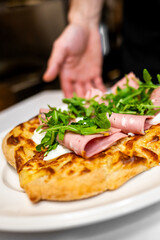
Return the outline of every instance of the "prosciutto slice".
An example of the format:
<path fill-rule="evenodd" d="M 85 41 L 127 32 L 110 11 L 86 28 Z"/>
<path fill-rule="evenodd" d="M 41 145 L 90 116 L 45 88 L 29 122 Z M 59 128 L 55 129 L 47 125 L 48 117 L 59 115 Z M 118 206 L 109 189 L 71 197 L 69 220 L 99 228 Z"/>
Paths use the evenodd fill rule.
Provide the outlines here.
<path fill-rule="evenodd" d="M 100 104 L 104 102 L 103 101 L 101 98 L 104 94 L 101 90 L 94 88 L 90 88 L 87 92 L 85 96 L 86 99 L 90 99 L 96 96 L 95 100 L 99 102 Z"/>
<path fill-rule="evenodd" d="M 129 86 L 134 87 L 132 88 L 138 89 L 139 86 L 137 77 L 135 75 L 132 71 L 131 73 L 130 73 L 126 76 L 124 77 L 115 84 L 113 85 L 111 89 L 112 93 L 116 94 L 117 87 L 120 87 L 121 89 L 125 88 L 125 84 L 127 83 L 127 78 L 129 81 Z"/>
<path fill-rule="evenodd" d="M 125 133 L 141 134 L 143 135 L 145 134 L 145 130 L 149 129 L 151 126 L 149 120 L 153 118 L 153 116 L 143 115 L 145 116 L 140 115 L 122 114 L 116 113 L 112 113 L 110 117 L 108 113 L 107 116 L 110 121 L 111 125 L 111 127 L 121 129 L 122 132 Z M 138 83 L 136 80 L 136 76 L 132 73 L 131 73 L 127 75 L 127 76 L 129 80 L 129 85 L 135 88 L 138 88 Z M 122 88 L 126 87 L 123 85 L 126 84 L 126 77 L 124 78 L 122 78 L 118 83 L 114 85 L 112 91 L 116 91 L 117 86 L 119 86 Z M 99 89 L 98 92 L 93 87 L 91 97 L 93 97 L 99 93 L 99 99 L 103 94 Z M 160 102 L 160 97 L 158 100 L 158 94 L 160 93 L 160 89 L 159 87 L 159 91 L 156 92 L 155 97 L 153 94 L 152 98 L 152 100 L 154 96 L 155 102 Z M 153 90 L 156 91 L 157 89 Z M 106 101 L 105 104 L 107 105 Z"/>
<path fill-rule="evenodd" d="M 145 116 L 137 115 L 125 114 L 111 113 L 113 114 L 109 117 L 108 115 L 108 118 L 110 121 L 112 127 L 120 128 L 123 133 L 127 133 L 142 134 L 142 135 L 145 134 L 145 130 L 149 129 L 151 127 L 151 123 L 150 125 L 149 120 L 153 118 L 153 116 L 149 116 L 143 115 Z"/>
<path fill-rule="evenodd" d="M 45 113 L 48 113 L 49 111 L 49 109 L 41 108 L 39 111 L 39 113 L 42 119 L 45 120 Z M 40 125 L 42 125 L 42 121 L 39 117 L 39 121 Z"/>
<path fill-rule="evenodd" d="M 104 136 L 103 134 L 83 135 L 76 134 L 69 132 L 65 134 L 64 139 L 63 141 L 58 140 L 59 143 L 69 149 L 73 151 L 78 155 L 89 158 L 96 154 L 101 152 L 108 148 L 114 144 L 120 139 L 126 137 L 127 135 L 120 132 L 122 130 L 118 129 L 112 128 L 111 129 L 108 136 Z"/>
<path fill-rule="evenodd" d="M 64 140 L 62 141 L 57 138 L 57 141 L 62 145 L 76 153 L 78 155 L 89 158 L 98 153 L 99 153 L 113 145 L 118 140 L 127 136 L 126 134 L 121 133 L 121 129 L 111 127 L 109 131 L 106 133 L 109 135 L 105 136 L 102 134 L 83 135 L 77 134 L 71 132 L 67 132 L 64 137 Z M 40 113 L 42 118 L 45 119 L 45 117 L 44 113 L 46 113 L 50 110 L 48 109 L 40 109 Z M 42 124 L 42 123 L 40 119 L 40 124 Z"/>
<path fill-rule="evenodd" d="M 149 129 L 151 125 L 149 121 L 154 116 L 145 116 L 125 114 L 112 113 L 112 115 L 107 117 L 109 118 L 111 125 L 110 131 L 108 131 L 108 135 L 104 136 L 103 134 L 83 135 L 76 134 L 71 132 L 67 132 L 64 137 L 64 140 L 62 141 L 58 139 L 57 140 L 60 144 L 73 151 L 78 155 L 89 158 L 90 157 L 105 150 L 115 144 L 118 140 L 123 138 L 127 136 L 126 133 L 145 134 L 145 130 Z M 87 99 L 91 98 L 97 95 L 96 99 L 99 103 L 104 102 L 100 99 L 104 94 L 99 90 L 95 89 L 91 89 L 86 96 Z M 131 72 L 128 76 L 130 86 L 138 88 L 138 83 L 135 78 L 137 77 Z M 117 86 L 123 87 L 126 82 L 126 78 L 122 78 L 112 89 L 112 91 L 116 91 Z M 41 114 L 48 111 L 45 109 L 41 109 Z"/>
<path fill-rule="evenodd" d="M 152 93 L 151 94 L 150 98 L 152 102 L 155 106 L 160 106 L 160 87 L 159 87 L 155 89 L 154 89 Z"/>

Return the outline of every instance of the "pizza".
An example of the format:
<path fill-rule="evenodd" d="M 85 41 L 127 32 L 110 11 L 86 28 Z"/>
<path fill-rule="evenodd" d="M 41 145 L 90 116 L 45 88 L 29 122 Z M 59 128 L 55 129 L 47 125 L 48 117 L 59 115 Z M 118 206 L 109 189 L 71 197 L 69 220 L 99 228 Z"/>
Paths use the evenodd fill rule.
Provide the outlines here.
<path fill-rule="evenodd" d="M 60 135 L 64 132 L 61 124 L 59 135 L 56 139 L 59 143 L 70 149 L 71 151 L 49 160 L 44 159 L 49 148 L 41 146 L 40 152 L 36 143 L 32 138 L 37 128 L 41 125 L 45 126 L 44 132 L 46 128 L 46 120 L 42 117 L 37 116 L 13 128 L 4 138 L 2 144 L 3 152 L 7 162 L 15 168 L 19 177 L 20 185 L 33 203 L 39 202 L 40 200 L 63 201 L 70 201 L 84 199 L 95 196 L 108 190 L 112 191 L 118 188 L 135 176 L 151 168 L 159 165 L 160 159 L 160 124 L 152 120 L 157 117 L 149 116 L 139 116 L 131 114 L 119 114 L 117 118 L 116 112 L 112 120 L 109 115 L 111 126 L 105 133 L 99 132 L 92 134 L 83 136 L 75 132 L 71 132 L 68 130 L 61 140 Z M 69 129 L 74 128 L 79 129 L 74 121 L 69 124 Z M 81 127 L 88 124 L 87 119 L 85 123 L 80 120 Z M 96 102 L 101 100 L 101 92 L 97 96 L 97 91 L 95 96 L 99 98 Z M 92 99 L 93 91 L 86 97 Z M 117 129 L 114 127 L 116 122 L 119 124 Z M 51 116 L 49 116 L 48 121 L 51 121 Z M 89 127 L 87 131 L 91 130 Z M 158 101 L 156 97 L 156 103 Z M 157 95 L 153 94 L 154 97 Z"/>

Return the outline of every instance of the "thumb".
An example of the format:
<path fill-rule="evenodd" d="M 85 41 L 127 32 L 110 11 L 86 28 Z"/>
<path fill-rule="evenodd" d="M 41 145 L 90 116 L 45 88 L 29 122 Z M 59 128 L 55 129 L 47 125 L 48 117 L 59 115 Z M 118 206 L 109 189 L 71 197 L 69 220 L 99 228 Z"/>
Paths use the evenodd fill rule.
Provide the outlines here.
<path fill-rule="evenodd" d="M 52 51 L 51 55 L 48 61 L 48 65 L 46 70 L 43 76 L 44 81 L 50 81 L 54 80 L 59 73 L 61 68 L 61 67 L 65 61 L 67 54 L 67 52 L 65 48 L 59 46 L 55 46 L 52 50 Z"/>

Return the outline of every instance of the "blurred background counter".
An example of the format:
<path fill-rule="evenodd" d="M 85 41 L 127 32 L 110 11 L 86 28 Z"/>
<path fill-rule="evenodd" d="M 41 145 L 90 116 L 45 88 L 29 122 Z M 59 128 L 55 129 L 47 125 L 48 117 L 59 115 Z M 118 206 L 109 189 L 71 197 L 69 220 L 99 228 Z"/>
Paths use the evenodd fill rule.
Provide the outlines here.
<path fill-rule="evenodd" d="M 53 89 L 60 89 L 60 85 L 58 76 L 56 80 L 50 83 L 44 83 L 42 80 L 43 73 L 46 67 L 47 61 L 51 51 L 52 45 L 55 40 L 61 33 L 67 24 L 67 14 L 69 6 L 69 0 L 1 0 L 0 3 L 0 111 L 24 99 L 44 90 Z M 121 74 L 119 54 L 122 39 L 121 38 L 122 8 L 123 0 L 107 0 L 104 5 L 102 16 L 102 21 L 104 28 L 107 32 L 102 31 L 102 35 L 105 32 L 106 36 L 107 49 L 104 54 L 103 78 L 106 83 L 113 83 Z"/>

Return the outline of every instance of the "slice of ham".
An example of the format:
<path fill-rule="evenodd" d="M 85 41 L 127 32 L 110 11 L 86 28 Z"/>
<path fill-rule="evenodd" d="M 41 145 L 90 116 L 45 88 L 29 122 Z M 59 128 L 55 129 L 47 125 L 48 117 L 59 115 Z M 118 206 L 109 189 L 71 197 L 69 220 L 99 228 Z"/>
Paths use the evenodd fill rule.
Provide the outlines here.
<path fill-rule="evenodd" d="M 42 107 L 39 111 L 40 115 L 42 113 L 48 113 L 49 111 L 49 109 L 43 108 Z"/>
<path fill-rule="evenodd" d="M 49 109 L 41 108 L 39 111 L 39 113 L 41 118 L 39 118 L 39 122 L 41 126 L 42 124 L 42 122 L 41 117 L 44 121 L 45 119 L 45 113 L 48 113 L 49 111 Z"/>
<path fill-rule="evenodd" d="M 90 99 L 96 96 L 95 100 L 99 102 L 100 104 L 104 102 L 103 101 L 101 98 L 104 94 L 101 90 L 94 88 L 90 88 L 87 92 L 85 96 L 86 99 Z"/>
<path fill-rule="evenodd" d="M 125 114 L 111 113 L 113 114 L 109 117 L 108 113 L 107 116 L 110 121 L 112 127 L 120 129 L 124 133 L 129 133 L 140 134 L 144 135 L 145 134 L 145 130 L 149 129 L 151 126 L 150 122 L 148 121 L 154 117 L 145 115 L 144 116 L 138 115 Z M 131 73 L 127 75 L 127 76 L 129 80 L 129 85 L 133 87 L 138 88 L 138 83 L 136 79 L 136 76 L 132 73 Z M 93 88 L 91 92 L 89 92 L 87 96 L 89 97 L 89 96 L 93 97 L 98 94 L 99 94 L 99 100 L 103 95 L 103 93 L 99 90 L 97 90 Z M 117 86 L 120 86 L 122 88 L 126 87 L 123 85 L 126 84 L 126 77 L 124 78 L 122 78 L 118 83 L 114 85 L 113 90 L 116 91 Z M 158 101 L 157 95 L 158 93 L 155 95 L 156 101 Z M 160 87 L 159 90 L 160 92 Z"/>
<path fill-rule="evenodd" d="M 123 134 L 120 129 L 114 128 L 111 127 L 109 131 L 107 132 L 109 136 L 105 136 L 102 134 L 83 135 L 77 134 L 71 132 L 67 132 L 64 137 L 64 140 L 62 141 L 57 138 L 57 141 L 62 145 L 76 153 L 78 155 L 89 158 L 98 153 L 99 153 L 108 148 L 114 144 L 120 139 L 125 137 L 128 135 Z M 40 109 L 40 111 L 41 117 L 45 119 L 45 114 L 43 113 L 46 113 L 50 110 L 46 109 Z M 40 119 L 40 124 L 42 124 L 41 120 Z"/>
<path fill-rule="evenodd" d="M 145 116 L 138 115 L 124 114 L 112 113 L 111 117 L 107 116 L 110 121 L 112 127 L 120 128 L 123 133 L 127 133 L 142 134 L 142 135 L 145 134 L 145 130 L 149 129 L 151 127 L 151 123 L 150 125 L 149 120 L 153 118 L 153 116 L 149 116 L 143 115 Z"/>
<path fill-rule="evenodd" d="M 139 86 L 137 76 L 136 78 L 135 74 L 132 72 L 128 74 L 120 80 L 115 84 L 113 85 L 111 89 L 112 93 L 116 94 L 117 87 L 120 87 L 122 89 L 126 87 L 127 79 L 129 80 L 129 86 L 134 87 L 132 88 L 138 89 Z"/>
<path fill-rule="evenodd" d="M 150 98 L 152 102 L 155 106 L 160 106 L 160 87 L 159 87 L 155 89 L 154 89 L 152 93 L 151 94 Z"/>
<path fill-rule="evenodd" d="M 81 135 L 69 132 L 65 134 L 64 139 L 63 141 L 58 140 L 58 142 L 67 148 L 73 151 L 78 155 L 89 158 L 96 154 L 101 152 L 112 146 L 114 144 L 120 139 L 126 137 L 127 135 L 120 132 L 120 129 L 111 128 L 110 132 L 108 132 L 109 134 L 109 136 L 105 136 L 101 134 L 85 135 Z"/>

